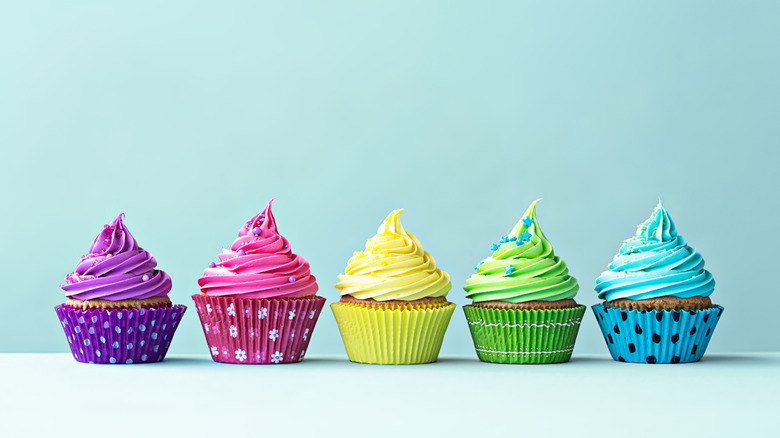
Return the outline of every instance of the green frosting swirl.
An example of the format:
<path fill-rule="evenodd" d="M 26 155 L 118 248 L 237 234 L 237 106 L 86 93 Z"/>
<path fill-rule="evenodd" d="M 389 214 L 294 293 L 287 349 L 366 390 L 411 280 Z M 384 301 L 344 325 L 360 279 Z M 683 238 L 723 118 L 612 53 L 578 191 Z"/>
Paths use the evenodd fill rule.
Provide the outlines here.
<path fill-rule="evenodd" d="M 494 243 L 492 256 L 481 261 L 475 269 L 476 273 L 467 280 L 464 288 L 467 298 L 471 298 L 475 303 L 496 300 L 517 303 L 535 300 L 551 301 L 574 298 L 579 287 L 576 279 L 568 274 L 566 263 L 554 254 L 551 244 L 543 233 L 536 220 L 535 207 L 539 199 L 531 204 L 521 219 L 507 236 L 502 236 L 498 243 Z"/>

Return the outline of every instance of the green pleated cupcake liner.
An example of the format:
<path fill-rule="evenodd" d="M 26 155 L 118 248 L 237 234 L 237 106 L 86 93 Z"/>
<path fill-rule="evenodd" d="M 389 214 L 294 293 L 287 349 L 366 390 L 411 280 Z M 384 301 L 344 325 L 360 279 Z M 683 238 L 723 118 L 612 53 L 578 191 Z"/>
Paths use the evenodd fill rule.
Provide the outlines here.
<path fill-rule="evenodd" d="M 566 362 L 570 359 L 582 319 L 586 310 L 585 306 L 562 309 L 508 309 L 486 308 L 467 305 L 463 307 L 472 336 L 477 355 L 480 361 L 505 364 L 546 364 Z"/>
<path fill-rule="evenodd" d="M 368 306 L 337 302 L 330 305 L 339 328 L 350 361 L 371 364 L 416 364 L 433 362 L 437 360 L 448 324 L 456 306 L 451 303 L 444 307 L 432 308 L 421 306 L 406 308 L 384 308 L 377 306 Z"/>

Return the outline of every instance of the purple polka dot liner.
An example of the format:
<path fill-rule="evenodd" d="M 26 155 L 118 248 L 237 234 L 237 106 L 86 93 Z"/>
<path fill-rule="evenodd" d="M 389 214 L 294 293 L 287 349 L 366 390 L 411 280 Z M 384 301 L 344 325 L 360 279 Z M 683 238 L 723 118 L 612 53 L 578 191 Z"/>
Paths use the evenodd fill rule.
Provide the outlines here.
<path fill-rule="evenodd" d="M 699 361 L 703 356 L 724 308 L 718 305 L 704 309 L 688 311 L 684 310 L 629 310 L 613 307 L 607 307 L 603 303 L 591 306 L 603 335 L 609 351 L 614 360 L 623 362 L 655 364 L 686 363 Z"/>
<path fill-rule="evenodd" d="M 158 362 L 163 360 L 169 348 L 176 330 L 186 310 L 186 306 L 176 305 L 166 308 L 98 310 L 98 309 L 85 310 L 62 304 L 55 307 L 73 356 L 78 362 L 102 364 L 126 364 Z"/>
<path fill-rule="evenodd" d="M 319 316 L 326 299 L 318 296 L 302 299 L 268 299 L 221 297 L 216 297 L 199 294 L 193 296 L 211 357 L 215 362 L 238 364 L 279 364 L 299 362 L 303 359 Z"/>

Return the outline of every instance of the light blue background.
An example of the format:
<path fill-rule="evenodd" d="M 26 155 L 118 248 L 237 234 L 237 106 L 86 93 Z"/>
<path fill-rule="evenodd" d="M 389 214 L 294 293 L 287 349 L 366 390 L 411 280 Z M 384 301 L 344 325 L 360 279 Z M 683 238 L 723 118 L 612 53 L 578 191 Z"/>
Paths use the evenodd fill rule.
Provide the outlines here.
<path fill-rule="evenodd" d="M 173 301 L 189 305 L 202 269 L 233 241 L 240 226 L 273 196 L 279 227 L 297 252 L 309 260 L 326 299 L 338 298 L 333 285 L 353 251 L 360 250 L 390 209 L 404 207 L 403 221 L 454 280 L 450 300 L 465 305 L 462 288 L 475 263 L 489 254 L 490 243 L 510 230 L 532 199 L 544 197 L 537 210 L 541 226 L 582 286 L 577 300 L 594 305 L 593 281 L 661 197 L 685 238 L 702 253 L 716 280 L 714 301 L 727 308 L 708 351 L 779 351 L 777 328 L 778 167 L 780 34 L 778 2 L 661 1 L 395 2 L 221 2 L 205 7 L 186 2 L 4 2 L 0 9 L 0 134 L 3 213 L 0 218 L 4 310 L 0 322 L 0 352 L 65 352 L 68 348 L 52 308 L 65 299 L 59 286 L 104 224 L 124 210 L 130 231 L 174 279 Z M 190 308 L 170 350 L 175 353 L 207 352 L 194 307 Z M 324 310 L 309 352 L 344 352 L 331 312 Z M 461 310 L 455 312 L 442 352 L 474 354 Z M 579 336 L 576 353 L 607 352 L 590 310 Z"/>

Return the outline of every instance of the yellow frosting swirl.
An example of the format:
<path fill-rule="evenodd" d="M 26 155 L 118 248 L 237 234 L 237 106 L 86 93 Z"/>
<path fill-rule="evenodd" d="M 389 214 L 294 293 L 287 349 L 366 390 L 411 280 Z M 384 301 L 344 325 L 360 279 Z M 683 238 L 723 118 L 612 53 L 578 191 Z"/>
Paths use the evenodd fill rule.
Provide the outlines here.
<path fill-rule="evenodd" d="M 436 262 L 430 254 L 424 251 L 420 242 L 413 234 L 405 231 L 400 221 L 400 213 L 404 210 L 393 210 L 380 226 L 376 235 L 368 240 L 364 251 L 354 253 L 348 262 L 344 274 L 338 275 L 339 281 L 335 286 L 342 296 L 349 295 L 357 299 L 373 299 L 377 301 L 398 300 L 410 301 L 424 298 L 445 296 L 451 287 L 450 276 L 436 267 Z"/>

